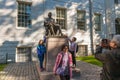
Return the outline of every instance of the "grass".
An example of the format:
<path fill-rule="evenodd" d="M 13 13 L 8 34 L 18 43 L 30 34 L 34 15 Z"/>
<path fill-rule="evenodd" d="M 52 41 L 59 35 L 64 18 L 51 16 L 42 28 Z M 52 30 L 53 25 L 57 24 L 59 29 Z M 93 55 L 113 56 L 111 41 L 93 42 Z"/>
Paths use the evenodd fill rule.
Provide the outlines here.
<path fill-rule="evenodd" d="M 0 71 L 2 71 L 7 65 L 8 64 L 0 64 Z"/>
<path fill-rule="evenodd" d="M 102 67 L 102 63 L 96 59 L 95 60 L 94 56 L 84 56 L 80 57 L 77 57 L 76 60 L 79 60 L 92 64 Z"/>

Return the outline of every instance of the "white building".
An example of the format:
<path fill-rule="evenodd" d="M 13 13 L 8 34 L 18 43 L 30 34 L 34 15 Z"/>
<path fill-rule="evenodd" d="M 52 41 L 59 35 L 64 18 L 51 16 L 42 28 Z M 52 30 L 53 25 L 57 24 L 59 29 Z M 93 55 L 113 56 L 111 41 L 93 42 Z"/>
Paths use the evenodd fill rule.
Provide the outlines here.
<path fill-rule="evenodd" d="M 120 0 L 105 0 L 105 2 L 106 6 L 105 4 L 106 10 L 106 20 L 107 34 L 108 38 L 113 38 L 111 37 L 115 34 L 120 34 Z"/>
<path fill-rule="evenodd" d="M 52 12 L 53 16 L 53 17 L 56 21 L 58 23 L 62 26 L 62 31 L 63 33 L 68 35 L 70 38 L 74 36 L 77 37 L 77 41 L 79 45 L 79 51 L 80 51 L 79 55 L 90 55 L 91 53 L 91 49 L 93 49 L 98 45 L 101 38 L 108 38 L 112 34 L 116 34 L 115 23 L 115 19 L 116 19 L 120 20 L 120 11 L 119 4 L 114 4 L 113 0 L 91 0 L 92 2 L 92 9 L 88 9 L 90 8 L 89 0 L 0 0 L 0 56 L 0 62 L 5 61 L 6 57 L 10 60 L 15 61 L 19 60 L 20 62 L 21 57 L 23 61 L 28 60 L 36 60 L 36 47 L 38 43 L 39 40 L 43 38 L 43 37 L 45 33 L 44 25 L 43 27 L 44 20 L 47 16 L 48 12 Z M 31 58 L 27 59 L 22 57 L 26 56 L 23 55 L 31 56 Z M 90 15 L 92 18 L 92 24 L 91 26 L 90 19 Z M 90 31 L 92 25 L 92 36 Z M 89 14 L 90 11 L 92 11 L 92 15 Z M 118 30 L 118 33 L 120 33 L 120 30 Z M 27 53 L 31 53 L 32 54 L 27 54 Z M 118 26 L 117 29 L 119 28 L 120 29 Z M 120 26 L 120 21 L 119 24 Z M 93 46 L 90 45 L 92 44 Z M 17 56 L 20 55 L 19 57 Z"/>

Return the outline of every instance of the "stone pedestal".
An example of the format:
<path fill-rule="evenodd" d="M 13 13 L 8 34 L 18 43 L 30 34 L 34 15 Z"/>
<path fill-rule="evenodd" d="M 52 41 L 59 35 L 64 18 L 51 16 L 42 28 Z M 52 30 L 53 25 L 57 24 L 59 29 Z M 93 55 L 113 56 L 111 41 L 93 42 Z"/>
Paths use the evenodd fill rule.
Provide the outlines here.
<path fill-rule="evenodd" d="M 68 44 L 67 39 L 64 37 L 60 37 L 62 36 L 58 37 L 47 37 L 47 46 L 46 44 L 47 48 L 47 52 L 46 59 L 46 64 L 45 62 L 46 66 L 45 64 L 46 68 L 46 71 L 51 72 L 53 71 L 53 69 L 57 55 L 61 50 L 62 45 L 67 44 Z"/>
<path fill-rule="evenodd" d="M 40 73 L 40 80 L 60 80 L 59 76 L 58 75 L 54 75 L 53 72 L 44 72 Z"/>
<path fill-rule="evenodd" d="M 77 80 L 77 78 L 80 78 L 80 69 L 78 68 L 74 68 L 73 67 L 72 72 L 73 79 L 76 79 Z"/>
<path fill-rule="evenodd" d="M 57 55 L 61 50 L 62 45 L 67 44 L 68 44 L 66 37 L 63 37 L 59 36 L 61 37 L 56 36 L 54 37 L 47 37 L 46 42 L 47 52 L 45 58 L 44 66 L 45 66 L 46 71 L 42 72 L 40 72 L 40 80 L 60 80 L 59 77 L 59 76 L 53 74 L 53 69 L 56 59 Z"/>

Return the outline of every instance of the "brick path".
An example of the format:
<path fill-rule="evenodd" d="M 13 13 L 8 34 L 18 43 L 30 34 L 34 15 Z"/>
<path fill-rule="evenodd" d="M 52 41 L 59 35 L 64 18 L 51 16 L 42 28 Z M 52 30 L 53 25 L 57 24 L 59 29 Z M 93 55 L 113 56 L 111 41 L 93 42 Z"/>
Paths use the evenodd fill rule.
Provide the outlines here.
<path fill-rule="evenodd" d="M 80 61 L 77 62 L 77 67 L 81 69 L 80 70 L 81 74 L 80 79 L 75 79 L 78 80 L 100 80 L 100 77 L 101 67 L 95 66 L 97 65 L 93 65 Z"/>
<path fill-rule="evenodd" d="M 8 64 L 8 66 L 3 70 L 5 71 L 0 72 L 0 80 L 39 80 L 39 76 L 37 71 L 35 62 L 27 62 L 29 63 L 25 62 L 27 63 L 12 63 Z"/>
<path fill-rule="evenodd" d="M 35 62 L 30 62 L 26 63 L 12 63 L 7 66 L 4 70 L 5 71 L 0 72 L 0 80 L 38 80 L 40 79 L 39 77 L 39 73 L 41 73 L 36 70 L 38 70 L 36 66 Z M 79 68 L 81 73 L 81 74 L 80 76 L 76 74 L 73 75 L 77 75 L 75 77 L 70 80 L 100 80 L 100 74 L 99 76 L 101 69 L 101 68 L 94 65 L 89 64 L 81 61 L 77 61 L 77 68 Z"/>

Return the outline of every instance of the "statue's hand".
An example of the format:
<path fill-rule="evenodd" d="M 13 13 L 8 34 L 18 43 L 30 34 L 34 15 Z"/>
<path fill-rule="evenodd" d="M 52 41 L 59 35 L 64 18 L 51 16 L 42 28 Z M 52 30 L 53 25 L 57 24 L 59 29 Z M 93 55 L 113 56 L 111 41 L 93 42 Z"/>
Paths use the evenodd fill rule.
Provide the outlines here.
<path fill-rule="evenodd" d="M 52 26 L 54 25 L 54 22 L 49 22 L 49 25 Z"/>

